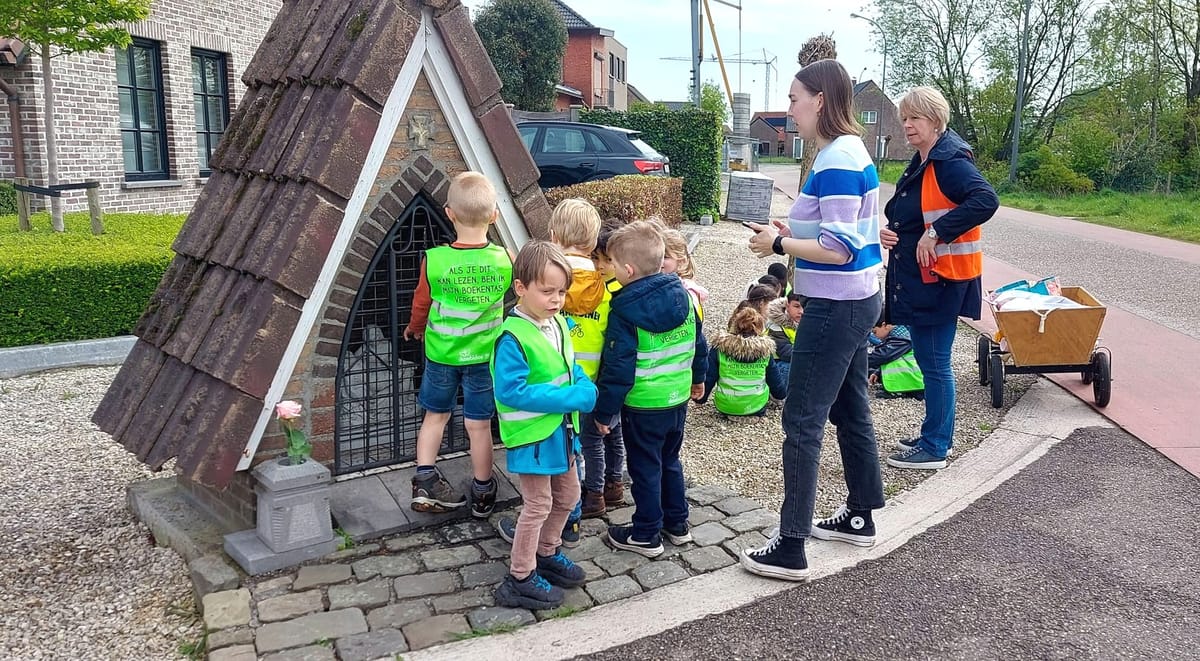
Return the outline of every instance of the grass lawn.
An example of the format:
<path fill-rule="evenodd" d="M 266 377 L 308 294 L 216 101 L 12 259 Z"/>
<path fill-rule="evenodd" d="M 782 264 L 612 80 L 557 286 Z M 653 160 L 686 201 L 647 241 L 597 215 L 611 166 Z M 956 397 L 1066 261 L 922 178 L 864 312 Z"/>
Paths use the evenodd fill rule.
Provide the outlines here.
<path fill-rule="evenodd" d="M 66 231 L 60 234 L 51 230 L 49 213 L 38 213 L 31 216 L 32 232 L 18 231 L 17 215 L 0 215 L 0 263 L 5 270 L 25 267 L 99 262 L 116 263 L 156 256 L 167 258 L 171 256 L 170 247 L 183 224 L 186 214 L 149 214 L 109 213 L 104 216 L 105 233 L 97 237 L 91 234 L 89 215 L 85 213 L 66 213 L 64 220 Z"/>
<path fill-rule="evenodd" d="M 1200 193 L 1177 194 L 1135 193 L 1124 193 L 1106 190 L 1098 193 L 1083 195 L 1055 196 L 1028 192 L 1004 193 L 1000 195 L 1002 205 L 1058 216 L 1068 217 L 1127 230 L 1175 239 L 1200 243 Z"/>

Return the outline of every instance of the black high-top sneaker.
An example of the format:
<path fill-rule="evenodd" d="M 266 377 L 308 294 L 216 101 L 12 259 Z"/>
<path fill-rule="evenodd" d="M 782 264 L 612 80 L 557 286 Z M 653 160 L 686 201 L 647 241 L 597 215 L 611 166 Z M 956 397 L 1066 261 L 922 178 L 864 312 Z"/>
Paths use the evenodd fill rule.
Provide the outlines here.
<path fill-rule="evenodd" d="M 827 518 L 813 521 L 811 533 L 816 539 L 842 541 L 858 546 L 868 547 L 875 545 L 875 529 L 870 510 L 850 510 L 844 503 L 833 515 Z"/>
<path fill-rule="evenodd" d="M 804 550 L 804 538 L 791 538 L 776 534 L 764 547 L 757 549 L 745 549 L 740 555 L 740 562 L 746 570 L 762 576 L 792 581 L 804 581 L 809 571 Z"/>

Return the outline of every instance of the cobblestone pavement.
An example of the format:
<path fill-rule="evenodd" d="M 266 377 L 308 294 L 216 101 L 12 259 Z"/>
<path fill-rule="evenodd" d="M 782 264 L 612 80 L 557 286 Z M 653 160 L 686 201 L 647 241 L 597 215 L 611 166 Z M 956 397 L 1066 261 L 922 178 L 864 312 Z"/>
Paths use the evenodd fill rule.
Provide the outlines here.
<path fill-rule="evenodd" d="M 210 660 L 251 659 L 260 654 L 269 659 L 338 659 L 352 661 L 379 658 L 490 631 L 506 630 L 632 596 L 733 564 L 740 549 L 765 543 L 762 530 L 778 525 L 777 515 L 723 487 L 701 486 L 688 489 L 694 541 L 679 547 L 664 542 L 665 554 L 653 560 L 631 552 L 614 550 L 605 543 L 606 521 L 599 519 L 584 520 L 581 544 L 565 552 L 587 572 L 588 582 L 582 587 L 569 590 L 563 606 L 551 612 L 495 607 L 493 591 L 507 573 L 509 545 L 497 536 L 491 521 L 465 521 L 424 532 L 383 539 L 332 554 L 318 564 L 244 580 L 240 588 L 208 594 L 203 600 Z M 630 506 L 608 511 L 607 523 L 627 524 L 634 510 Z"/>

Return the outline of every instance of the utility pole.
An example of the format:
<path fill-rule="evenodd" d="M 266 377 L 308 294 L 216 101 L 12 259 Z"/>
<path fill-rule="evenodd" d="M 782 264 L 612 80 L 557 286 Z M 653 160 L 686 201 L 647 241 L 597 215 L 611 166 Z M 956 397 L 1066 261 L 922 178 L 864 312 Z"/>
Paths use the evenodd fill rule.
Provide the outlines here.
<path fill-rule="evenodd" d="M 1018 21 L 1019 32 L 1016 100 L 1013 119 L 1012 136 L 1008 180 L 1010 184 L 1016 182 L 1020 142 L 1021 120 L 1025 104 L 1026 88 L 1026 70 L 1028 66 L 1029 15 L 1031 11 L 1031 0 L 1024 0 L 1022 4 L 1022 11 Z"/>
<path fill-rule="evenodd" d="M 691 0 L 692 55 L 692 102 L 699 106 L 701 98 L 701 74 L 700 67 L 703 57 L 701 50 L 701 27 L 700 6 L 701 0 Z"/>

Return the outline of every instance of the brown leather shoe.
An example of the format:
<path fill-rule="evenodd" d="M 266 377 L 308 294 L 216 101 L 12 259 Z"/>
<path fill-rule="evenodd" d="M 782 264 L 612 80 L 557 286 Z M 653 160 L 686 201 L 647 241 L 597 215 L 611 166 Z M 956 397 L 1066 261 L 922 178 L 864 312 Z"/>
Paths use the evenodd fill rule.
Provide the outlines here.
<path fill-rule="evenodd" d="M 601 492 L 586 491 L 584 495 L 581 510 L 582 518 L 595 518 L 604 515 L 606 512 L 605 500 Z"/>
<path fill-rule="evenodd" d="M 624 504 L 624 488 L 623 483 L 619 480 L 606 480 L 603 495 L 604 501 L 606 505 L 613 507 L 619 506 Z"/>

